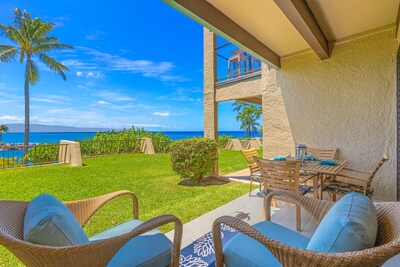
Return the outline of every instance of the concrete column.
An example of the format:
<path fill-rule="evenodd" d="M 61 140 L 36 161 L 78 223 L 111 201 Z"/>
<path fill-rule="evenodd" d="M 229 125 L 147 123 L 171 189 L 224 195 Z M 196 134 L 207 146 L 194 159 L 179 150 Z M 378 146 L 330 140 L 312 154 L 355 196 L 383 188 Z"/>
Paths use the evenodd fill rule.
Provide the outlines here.
<path fill-rule="evenodd" d="M 264 88 L 262 96 L 262 103 L 263 147 L 263 158 L 269 158 L 275 156 L 281 156 L 294 155 L 294 143 L 292 133 L 289 122 L 283 97 L 282 96 L 281 90 L 278 86 L 276 80 L 276 70 L 268 67 L 266 64 L 262 64 L 262 82 Z"/>
<path fill-rule="evenodd" d="M 61 148 L 59 154 L 59 162 L 62 163 L 70 164 L 72 166 L 82 166 L 82 159 L 80 147 L 80 143 L 78 142 L 63 140 L 60 141 Z"/>
<path fill-rule="evenodd" d="M 204 136 L 210 138 L 215 139 L 218 143 L 218 104 L 216 101 L 216 92 L 215 87 L 216 79 L 216 35 L 208 29 L 204 28 Z M 216 162 L 213 175 L 218 175 L 218 161 Z"/>
<path fill-rule="evenodd" d="M 151 138 L 142 138 L 140 141 L 140 151 L 145 154 L 155 154 L 155 152 L 153 144 Z"/>

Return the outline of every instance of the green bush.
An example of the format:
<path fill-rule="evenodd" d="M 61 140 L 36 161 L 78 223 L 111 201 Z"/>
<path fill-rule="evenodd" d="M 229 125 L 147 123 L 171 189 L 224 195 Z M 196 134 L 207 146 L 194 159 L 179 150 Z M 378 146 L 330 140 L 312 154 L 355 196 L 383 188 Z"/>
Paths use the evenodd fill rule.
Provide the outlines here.
<path fill-rule="evenodd" d="M 119 131 L 99 132 L 95 134 L 93 138 L 86 138 L 80 142 L 82 156 L 88 156 L 109 154 L 132 153 L 138 153 L 140 150 L 140 138 L 151 138 L 156 153 L 165 153 L 169 152 L 170 145 L 172 142 L 171 138 L 161 132 L 155 132 L 147 131 L 142 128 L 135 128 L 133 125 L 132 128 Z"/>
<path fill-rule="evenodd" d="M 218 145 L 220 149 L 224 149 L 225 148 L 227 144 L 230 139 L 233 139 L 233 136 L 223 134 L 218 137 Z"/>
<path fill-rule="evenodd" d="M 193 183 L 197 185 L 201 182 L 206 174 L 213 170 L 215 160 L 217 159 L 217 155 L 218 147 L 216 141 L 208 138 L 190 138 L 192 139 L 187 139 L 175 141 L 171 146 L 171 162 L 173 170 L 177 173 L 184 179 L 188 178 Z"/>
<path fill-rule="evenodd" d="M 23 164 L 28 164 L 28 162 L 35 165 L 54 163 L 58 161 L 59 147 L 60 149 L 59 144 L 50 144 L 42 143 L 40 144 L 32 147 L 25 156 L 26 157 L 21 158 L 20 162 Z"/>

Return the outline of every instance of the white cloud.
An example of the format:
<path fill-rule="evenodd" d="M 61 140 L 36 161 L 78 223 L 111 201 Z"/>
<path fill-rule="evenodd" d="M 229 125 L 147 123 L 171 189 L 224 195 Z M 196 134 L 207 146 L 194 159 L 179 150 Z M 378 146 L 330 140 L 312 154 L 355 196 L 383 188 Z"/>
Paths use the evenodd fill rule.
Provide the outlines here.
<path fill-rule="evenodd" d="M 86 76 L 88 78 L 97 78 L 95 79 L 100 78 L 101 74 L 98 72 L 88 72 Z"/>
<path fill-rule="evenodd" d="M 52 99 L 46 98 L 31 98 L 32 101 L 47 103 L 57 103 L 57 104 L 61 103 L 60 101 Z"/>
<path fill-rule="evenodd" d="M 102 38 L 106 33 L 107 32 L 100 31 L 96 30 L 98 31 L 94 31 L 86 35 L 85 34 L 85 39 L 90 41 L 94 41 Z"/>
<path fill-rule="evenodd" d="M 6 116 L 2 116 L 0 117 L 0 121 L 24 121 L 24 117 L 15 116 L 11 115 L 4 115 Z"/>
<path fill-rule="evenodd" d="M 109 101 L 119 102 L 126 101 L 132 101 L 135 99 L 120 93 L 108 91 L 100 91 L 98 92 L 94 92 L 93 95 L 100 97 Z"/>
<path fill-rule="evenodd" d="M 33 101 L 47 103 L 61 104 L 63 103 L 71 100 L 71 98 L 69 97 L 64 96 L 60 95 L 46 95 L 42 97 L 34 97 L 30 99 Z"/>
<path fill-rule="evenodd" d="M 188 79 L 180 75 L 176 75 L 166 74 L 167 75 L 162 75 L 160 76 L 160 80 L 164 82 L 181 82 L 188 81 Z"/>
<path fill-rule="evenodd" d="M 100 100 L 96 102 L 98 103 L 96 104 L 103 105 L 108 105 L 111 103 L 101 100 Z"/>
<path fill-rule="evenodd" d="M 154 112 L 153 115 L 156 116 L 167 117 L 171 116 L 171 113 L 169 112 Z"/>
<path fill-rule="evenodd" d="M 69 20 L 71 18 L 67 17 L 57 17 L 50 20 L 53 21 L 55 24 L 55 28 L 60 28 L 65 26 L 65 23 L 64 22 Z"/>
<path fill-rule="evenodd" d="M 73 59 L 69 59 L 67 60 L 62 60 L 61 63 L 70 69 L 74 69 L 83 70 L 81 69 L 87 70 L 91 70 L 96 69 L 96 65 L 95 62 L 90 62 L 78 60 Z"/>
<path fill-rule="evenodd" d="M 82 77 L 83 76 L 83 72 L 79 71 L 76 72 L 77 77 Z"/>
<path fill-rule="evenodd" d="M 118 71 L 128 71 L 134 73 L 139 73 L 146 77 L 156 77 L 161 79 L 161 76 L 172 75 L 170 72 L 174 68 L 174 64 L 171 62 L 161 61 L 163 62 L 155 62 L 150 60 L 140 59 L 134 59 L 136 60 L 125 58 L 120 56 L 102 52 L 94 49 L 84 47 L 80 47 L 80 49 L 84 50 L 87 55 L 93 56 L 93 59 L 91 61 L 96 63 L 98 67 L 103 68 L 107 70 Z M 168 76 L 164 78 L 169 79 Z M 92 66 L 94 65 L 90 64 Z"/>
<path fill-rule="evenodd" d="M 170 94 L 158 97 L 158 100 L 176 101 L 193 102 L 201 102 L 203 99 L 202 95 L 202 90 L 198 89 L 191 89 L 179 88 Z"/>
<path fill-rule="evenodd" d="M 175 67 L 173 63 L 168 61 L 162 61 L 158 62 L 145 59 L 133 59 L 116 54 L 107 53 L 87 47 L 75 47 L 75 50 L 79 50 L 85 54 L 86 58 L 81 60 L 75 59 L 71 59 L 60 61 L 70 69 L 84 74 L 83 70 L 87 70 L 98 76 L 97 78 L 101 76 L 101 72 L 112 71 L 123 71 L 140 74 L 146 77 L 156 78 L 164 82 L 183 82 L 188 80 L 187 78 L 173 73 Z M 130 50 L 125 50 L 122 49 L 119 54 L 123 54 Z M 93 71 L 97 70 L 98 74 Z M 89 38 L 95 37 L 93 35 Z M 87 77 L 94 77 L 85 75 Z"/>

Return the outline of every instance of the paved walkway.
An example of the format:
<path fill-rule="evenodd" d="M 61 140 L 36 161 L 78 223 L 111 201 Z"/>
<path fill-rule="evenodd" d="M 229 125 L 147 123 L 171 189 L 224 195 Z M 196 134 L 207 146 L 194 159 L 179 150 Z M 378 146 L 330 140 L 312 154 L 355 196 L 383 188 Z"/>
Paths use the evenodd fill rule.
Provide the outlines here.
<path fill-rule="evenodd" d="M 205 234 L 211 231 L 214 220 L 223 215 L 228 215 L 237 217 L 252 225 L 263 220 L 262 215 L 263 196 L 259 191 L 257 182 L 253 183 L 254 189 L 249 197 L 248 193 L 197 218 L 183 225 L 183 230 L 182 249 Z M 295 218 L 294 205 L 282 202 L 278 202 L 278 208 L 272 208 L 272 220 L 292 229 L 295 229 Z M 302 217 L 302 225 L 303 229 L 302 234 L 310 236 L 314 233 L 316 225 L 312 223 L 310 218 L 303 210 Z M 237 181 L 249 183 L 249 171 L 246 169 L 224 176 L 234 181 Z M 173 230 L 166 234 L 172 241 L 173 237 Z"/>
<path fill-rule="evenodd" d="M 182 248 L 186 247 L 197 239 L 211 231 L 214 220 L 223 215 L 229 215 L 239 218 L 252 225 L 263 220 L 262 215 L 263 196 L 259 191 L 257 183 L 253 183 L 253 190 L 250 196 L 246 194 L 195 219 L 183 225 L 183 229 Z M 272 221 L 291 229 L 295 231 L 295 205 L 278 201 L 276 208 L 272 208 Z M 302 229 L 301 234 L 310 237 L 314 234 L 317 226 L 315 222 L 310 218 L 306 212 L 303 209 L 301 213 Z M 246 169 L 224 176 L 234 181 L 249 183 L 249 171 Z M 386 267 L 391 267 L 400 266 L 400 255 L 393 258 L 382 266 Z M 173 241 L 173 231 L 171 231 L 166 234 L 169 239 Z"/>

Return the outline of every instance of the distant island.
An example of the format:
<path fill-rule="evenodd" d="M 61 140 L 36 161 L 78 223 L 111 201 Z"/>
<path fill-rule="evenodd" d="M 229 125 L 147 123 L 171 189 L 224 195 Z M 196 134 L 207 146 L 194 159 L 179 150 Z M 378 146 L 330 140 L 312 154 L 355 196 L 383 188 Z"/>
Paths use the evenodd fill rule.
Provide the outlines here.
<path fill-rule="evenodd" d="M 77 127 L 64 126 L 56 125 L 52 125 L 34 124 L 30 124 L 30 131 L 33 132 L 48 132 L 52 133 L 69 132 L 104 132 L 113 130 L 109 128 L 89 128 L 81 127 L 83 128 Z M 24 124 L 20 123 L 16 124 L 7 124 L 10 133 L 15 132 L 24 132 Z"/>

